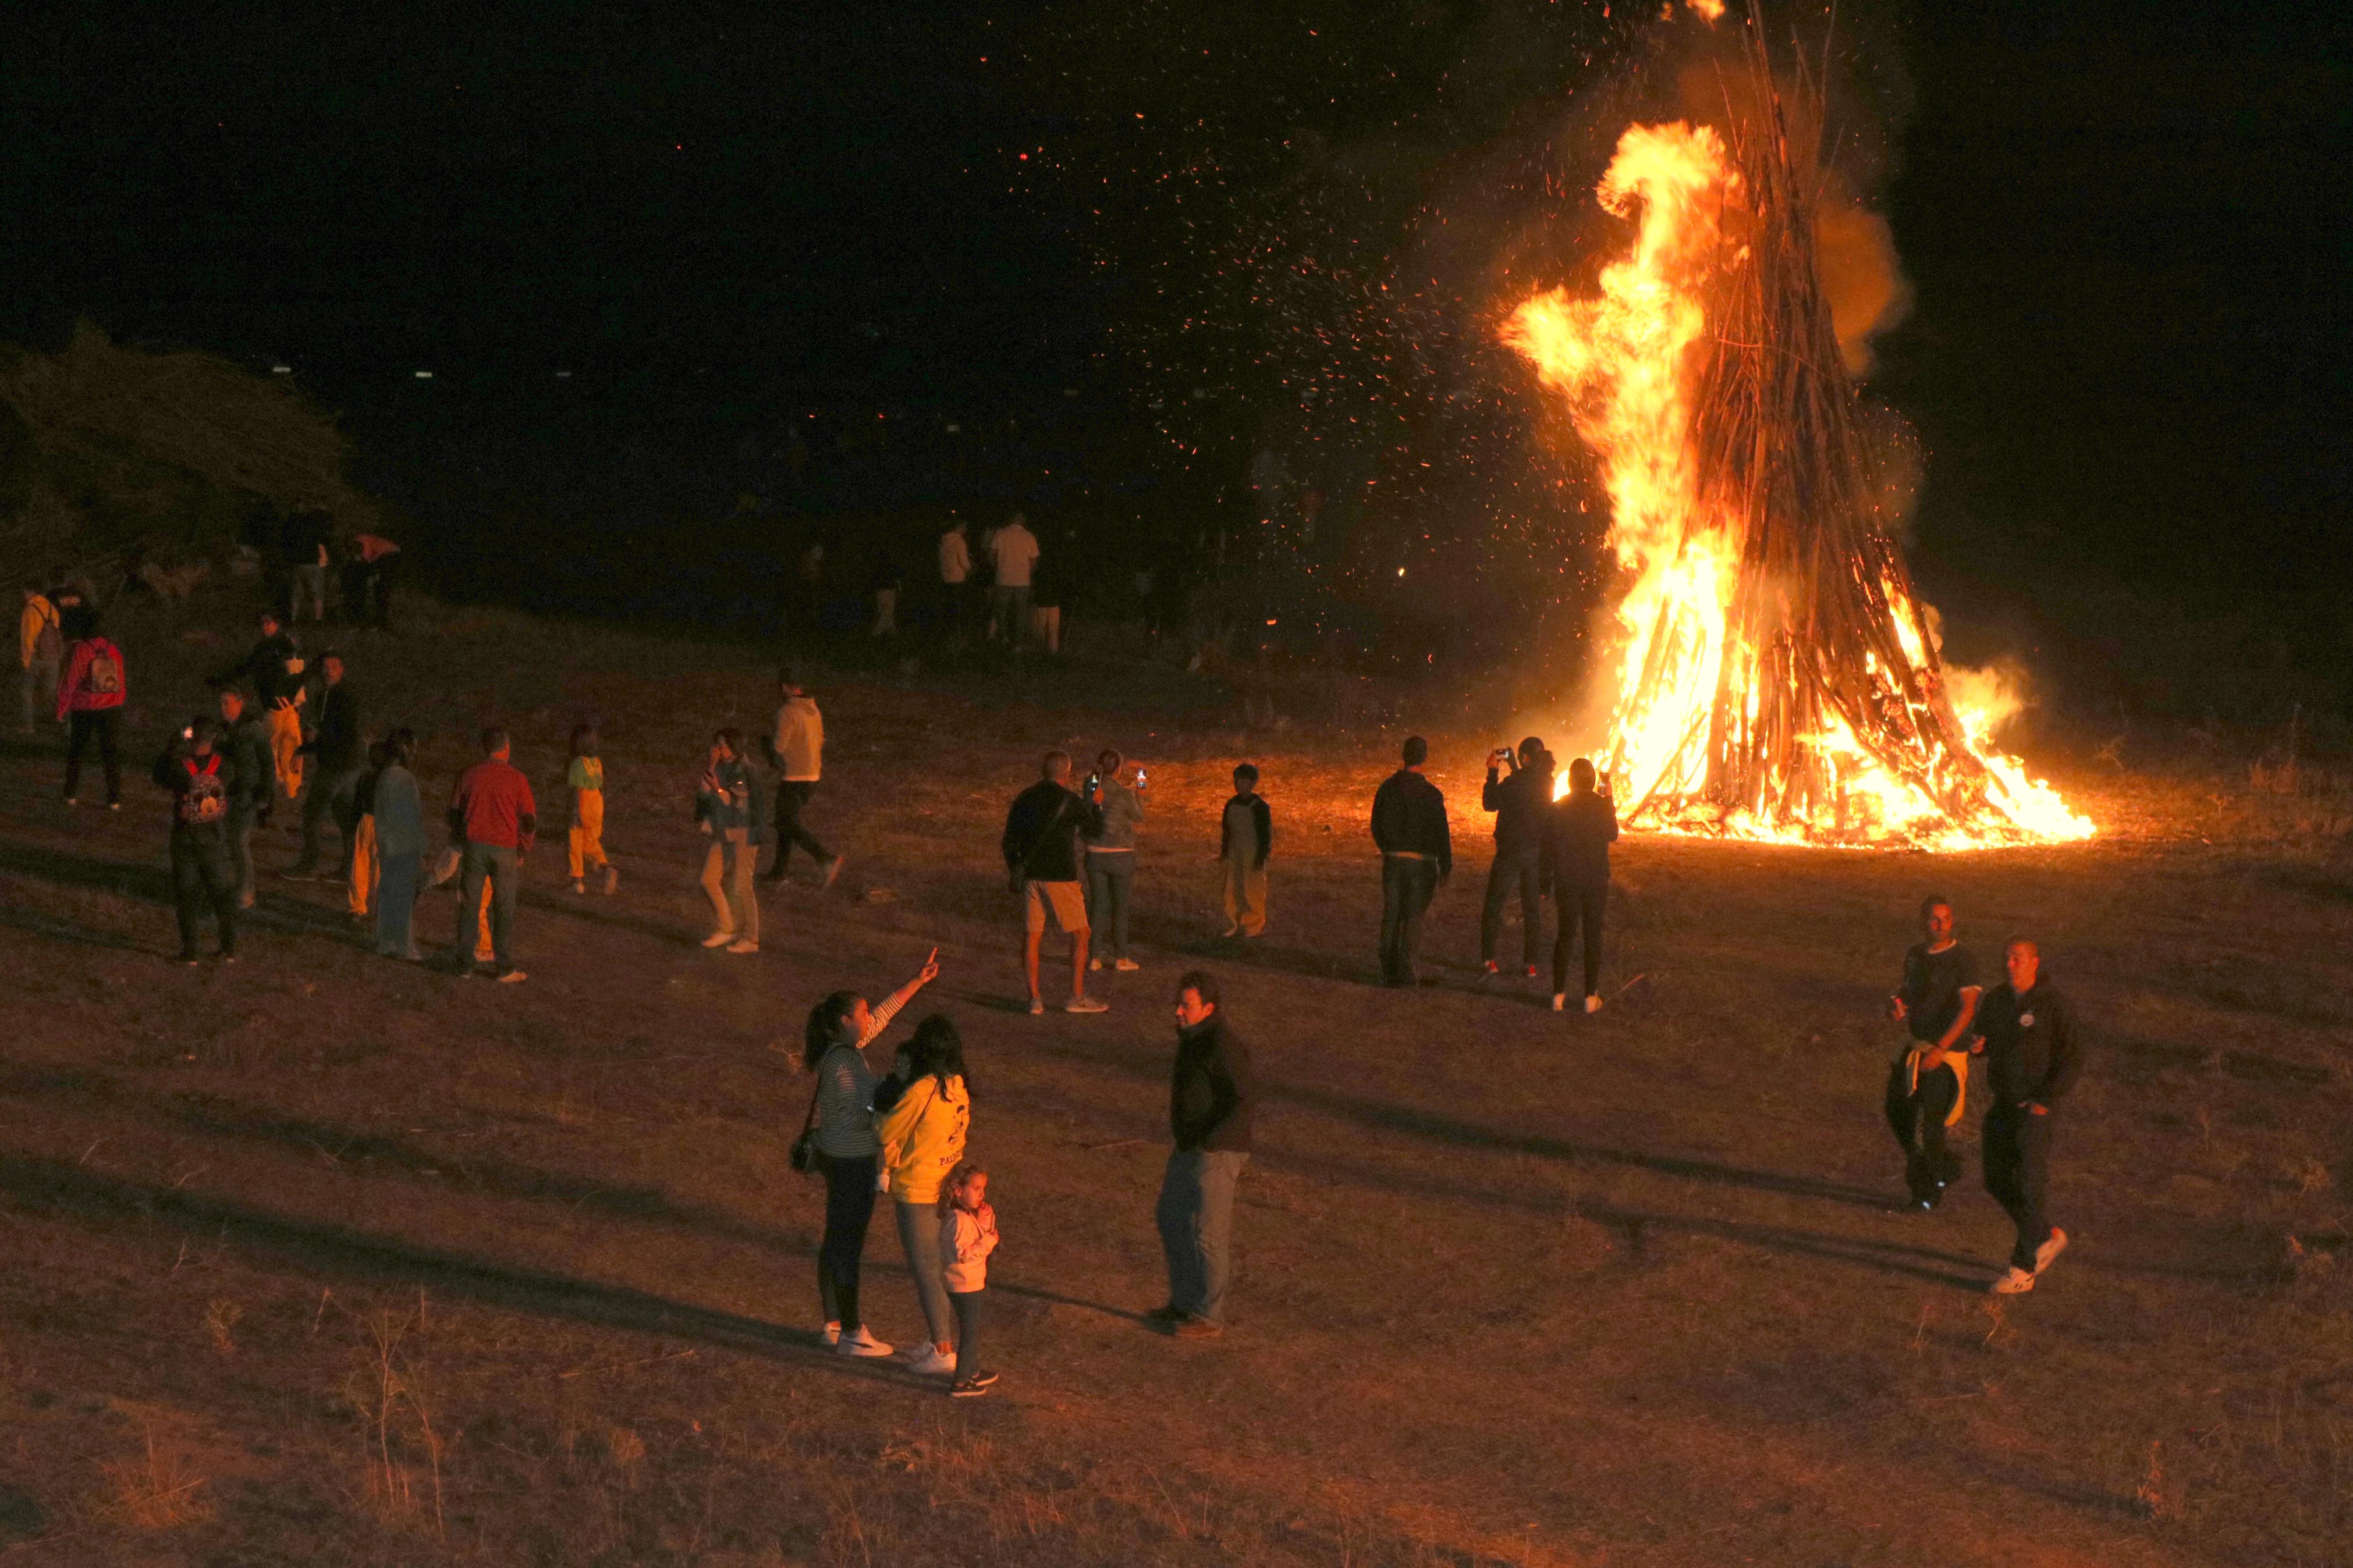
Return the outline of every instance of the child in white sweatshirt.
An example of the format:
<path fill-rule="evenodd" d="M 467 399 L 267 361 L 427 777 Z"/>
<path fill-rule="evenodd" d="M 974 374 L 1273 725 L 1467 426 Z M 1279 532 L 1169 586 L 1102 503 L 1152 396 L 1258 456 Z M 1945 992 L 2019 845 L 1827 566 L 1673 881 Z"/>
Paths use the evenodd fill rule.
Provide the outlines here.
<path fill-rule="evenodd" d="M 984 1369 L 980 1355 L 980 1331 L 987 1259 L 998 1242 L 994 1208 L 987 1202 L 988 1173 L 969 1163 L 957 1165 L 940 1190 L 940 1250 L 944 1279 L 957 1323 L 958 1338 L 955 1366 L 949 1392 L 954 1398 L 984 1395 L 997 1380 L 997 1373 Z"/>

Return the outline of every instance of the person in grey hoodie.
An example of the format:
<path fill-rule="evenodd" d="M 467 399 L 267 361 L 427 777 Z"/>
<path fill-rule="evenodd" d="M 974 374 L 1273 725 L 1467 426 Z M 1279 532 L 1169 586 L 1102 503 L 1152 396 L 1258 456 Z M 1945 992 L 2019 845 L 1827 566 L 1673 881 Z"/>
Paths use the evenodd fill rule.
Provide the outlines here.
<path fill-rule="evenodd" d="M 376 890 L 375 952 L 416 963 L 423 957 L 414 940 L 413 919 L 427 845 L 426 827 L 418 783 L 412 770 L 416 741 L 412 729 L 399 728 L 384 742 L 385 763 L 376 780 L 374 799 L 379 876 Z"/>
<path fill-rule="evenodd" d="M 1129 956 L 1129 908 L 1135 867 L 1137 826 L 1145 817 L 1145 771 L 1139 765 L 1128 783 L 1117 777 L 1124 761 L 1117 750 L 1106 747 L 1099 755 L 1092 784 L 1100 787 L 1100 825 L 1085 835 L 1089 921 L 1103 942 L 1090 963 L 1090 970 L 1102 971 L 1107 960 L 1116 971 L 1132 972 L 1142 967 Z"/>

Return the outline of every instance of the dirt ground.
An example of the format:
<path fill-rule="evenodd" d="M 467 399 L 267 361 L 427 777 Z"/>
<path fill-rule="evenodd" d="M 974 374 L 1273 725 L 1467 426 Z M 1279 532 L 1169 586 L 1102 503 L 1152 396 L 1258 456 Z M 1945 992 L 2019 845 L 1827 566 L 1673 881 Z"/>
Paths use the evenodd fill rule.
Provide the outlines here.
<path fill-rule="evenodd" d="M 618 896 L 572 896 L 552 844 L 528 864 L 520 987 L 459 981 L 368 955 L 329 889 L 266 879 L 236 968 L 174 966 L 153 747 L 244 640 L 201 629 L 135 635 L 126 809 L 67 812 L 48 741 L 0 754 L 0 1563 L 2238 1564 L 2353 1562 L 2353 1258 L 2345 1254 L 2353 995 L 2353 874 L 2335 829 L 2289 803 L 2116 773 L 2062 781 L 2110 830 L 2089 846 L 1948 858 L 1767 849 L 1631 836 L 1620 846 L 1604 1013 L 1556 1017 L 1535 990 L 1473 979 L 1487 820 L 1474 810 L 1483 733 L 1438 737 L 1462 863 L 1428 931 L 1436 984 L 1405 994 L 1370 985 L 1378 897 L 1363 810 L 1398 737 L 1239 732 L 1176 685 L 1064 668 L 1008 680 L 817 679 L 831 740 L 812 826 L 850 858 L 840 886 L 772 891 L 760 955 L 706 952 L 689 804 L 709 727 L 765 722 L 772 666 L 752 652 L 419 605 L 407 628 L 349 652 L 368 721 L 427 731 L 421 774 L 438 796 L 485 714 L 503 715 L 551 813 L 570 723 L 603 721 Z M 985 1401 L 820 1349 L 812 1264 L 821 1194 L 786 1165 L 808 1083 L 778 1052 L 826 990 L 895 986 L 936 942 L 944 973 L 923 1001 L 963 1026 L 1005 1240 L 990 1281 L 1002 1384 Z M 1946 891 L 1979 951 L 2031 933 L 2088 1026 L 2090 1068 L 2056 1139 L 2053 1214 L 2075 1242 L 2039 1290 L 1995 1308 L 1984 1294 L 2010 1233 L 1972 1173 L 1938 1215 L 1909 1217 L 1876 1101 L 1894 1040 L 1878 1011 L 1927 890 Z M 1108 1015 L 1026 1016 L 995 846 L 1003 807 L 1048 745 L 1108 742 L 1151 765 L 1137 922 L 1142 973 L 1097 977 Z M 1234 1328 L 1220 1342 L 1176 1343 L 1144 1327 L 1164 1288 L 1150 1214 L 1164 1148 L 1171 983 L 1194 963 L 1217 970 L 1263 1083 L 1257 1152 L 1240 1190 Z M 1257 760 L 1280 831 L 1267 937 L 1221 942 L 1211 855 L 1229 766 Z M 869 1320 L 886 1339 L 919 1337 L 919 1316 L 886 1216 L 869 1245 Z M 447 941 L 454 900 L 422 908 L 425 937 Z"/>

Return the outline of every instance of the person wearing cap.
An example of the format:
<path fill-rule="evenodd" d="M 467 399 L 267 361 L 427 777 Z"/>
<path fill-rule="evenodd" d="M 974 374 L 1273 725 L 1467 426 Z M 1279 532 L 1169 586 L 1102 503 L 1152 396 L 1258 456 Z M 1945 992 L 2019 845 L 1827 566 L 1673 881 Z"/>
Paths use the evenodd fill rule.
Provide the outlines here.
<path fill-rule="evenodd" d="M 1501 973 L 1496 955 L 1505 902 L 1516 889 L 1523 919 L 1523 973 L 1529 979 L 1537 975 L 1542 935 L 1541 872 L 1545 829 L 1552 801 L 1553 761 L 1541 738 L 1529 735 L 1515 751 L 1501 747 L 1489 757 L 1482 808 L 1495 815 L 1495 853 L 1490 869 L 1482 912 L 1481 936 L 1482 973 L 1492 976 Z"/>
<path fill-rule="evenodd" d="M 1377 790 L 1371 816 L 1371 833 L 1383 858 L 1383 906 L 1380 934 L 1380 962 L 1383 984 L 1405 987 L 1418 984 L 1417 959 L 1422 919 L 1437 890 L 1451 875 L 1451 829 L 1442 794 L 1422 775 L 1429 750 L 1426 739 L 1416 735 L 1404 742 L 1400 766 Z"/>

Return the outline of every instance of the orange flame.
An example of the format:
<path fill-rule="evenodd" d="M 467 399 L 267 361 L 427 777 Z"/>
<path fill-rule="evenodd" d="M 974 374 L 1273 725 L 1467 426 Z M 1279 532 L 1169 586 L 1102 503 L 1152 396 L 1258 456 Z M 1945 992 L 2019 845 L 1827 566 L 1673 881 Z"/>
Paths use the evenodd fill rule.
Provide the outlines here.
<path fill-rule="evenodd" d="M 1578 299 L 1557 288 L 1523 302 L 1505 323 L 1502 335 L 1564 399 L 1579 436 L 1599 456 L 1612 510 L 1609 543 L 1633 582 L 1615 609 L 1626 643 L 1617 668 L 1606 762 L 1632 817 L 1664 828 L 1774 840 L 1900 843 L 1939 849 L 2082 838 L 2095 828 L 1986 738 L 2006 712 L 2000 692 L 1975 680 L 1946 679 L 1923 638 L 1921 614 L 1902 583 L 1881 584 L 1896 643 L 1916 673 L 1923 714 L 1943 687 L 1973 761 L 1983 765 L 1982 809 L 1960 822 L 1946 804 L 1954 759 L 1922 757 L 1908 775 L 1891 769 L 1833 710 L 1807 742 L 1831 791 L 1796 821 L 1746 808 L 1726 812 L 1697 808 L 1707 764 L 1707 731 L 1725 698 L 1732 723 L 1757 723 L 1762 679 L 1796 678 L 1752 647 L 1728 648 L 1746 524 L 1704 495 L 1694 432 L 1699 352 L 1708 344 L 1707 303 L 1723 271 L 1746 258 L 1735 237 L 1744 182 L 1716 130 L 1675 123 L 1628 128 L 1597 194 L 1606 211 L 1636 223 L 1630 247 L 1601 270 L 1597 295 Z"/>

